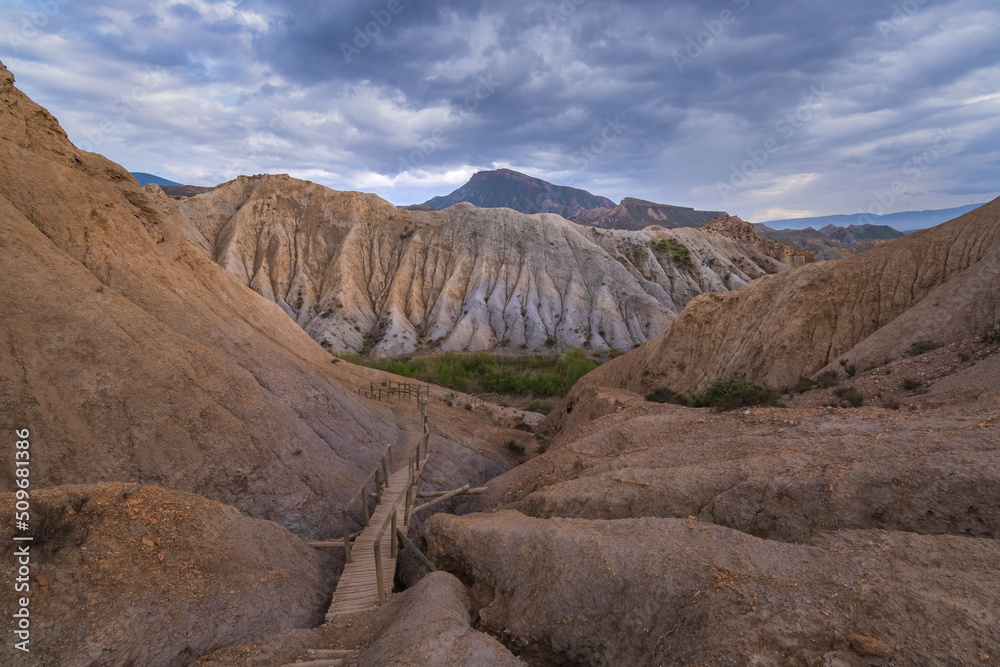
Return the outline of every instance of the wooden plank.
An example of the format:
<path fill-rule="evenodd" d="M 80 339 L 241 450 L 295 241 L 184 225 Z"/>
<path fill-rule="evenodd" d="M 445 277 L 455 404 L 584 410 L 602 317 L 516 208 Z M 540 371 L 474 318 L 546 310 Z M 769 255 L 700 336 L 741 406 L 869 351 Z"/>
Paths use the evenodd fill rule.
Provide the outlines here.
<path fill-rule="evenodd" d="M 347 658 L 351 657 L 357 653 L 357 650 L 335 649 L 308 649 L 308 654 L 318 659 L 326 659 Z"/>
<path fill-rule="evenodd" d="M 429 502 L 414 508 L 411 512 L 412 515 L 420 511 L 431 507 L 469 490 L 470 486 L 471 485 L 467 484 L 465 486 L 447 493 Z"/>
<path fill-rule="evenodd" d="M 428 492 L 419 492 L 416 497 L 425 498 L 433 498 L 445 495 L 452 492 L 446 491 L 432 491 Z M 471 488 L 459 495 L 472 495 L 484 493 L 489 489 L 486 487 L 480 487 L 476 488 Z"/>

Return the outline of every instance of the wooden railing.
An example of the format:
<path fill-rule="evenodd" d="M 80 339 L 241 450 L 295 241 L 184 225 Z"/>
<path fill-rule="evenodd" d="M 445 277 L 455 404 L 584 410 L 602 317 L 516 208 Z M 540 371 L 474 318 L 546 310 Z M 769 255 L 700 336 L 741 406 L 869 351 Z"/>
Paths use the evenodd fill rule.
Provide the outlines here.
<path fill-rule="evenodd" d="M 392 447 L 390 445 L 382 456 L 379 466 L 365 479 L 357 492 L 351 498 L 342 510 L 342 528 L 346 562 L 351 562 L 351 540 L 350 521 L 349 517 L 351 509 L 360 497 L 362 504 L 362 514 L 364 527 L 368 527 L 371 514 L 369 504 L 368 484 L 374 480 L 376 500 L 376 505 L 381 502 L 383 490 L 393 469 Z"/>
<path fill-rule="evenodd" d="M 357 389 L 359 396 L 382 401 L 400 400 L 404 397 L 413 399 L 419 404 L 420 397 L 429 398 L 429 386 L 406 382 L 398 382 L 389 380 L 379 383 L 371 382 L 369 389 L 361 388 Z"/>
<path fill-rule="evenodd" d="M 377 599 L 380 604 L 385 601 L 385 591 L 381 549 L 381 543 L 386 531 L 390 529 L 390 556 L 395 559 L 398 553 L 397 512 L 400 501 L 404 501 L 404 530 L 409 527 L 411 513 L 416 497 L 419 479 L 429 454 L 429 434 L 426 392 L 416 384 L 416 399 L 421 412 L 422 430 L 421 440 L 412 456 L 407 457 L 409 471 L 406 491 L 395 499 L 388 515 L 380 527 L 373 544 L 376 571 Z M 414 386 L 403 383 L 408 391 Z"/>

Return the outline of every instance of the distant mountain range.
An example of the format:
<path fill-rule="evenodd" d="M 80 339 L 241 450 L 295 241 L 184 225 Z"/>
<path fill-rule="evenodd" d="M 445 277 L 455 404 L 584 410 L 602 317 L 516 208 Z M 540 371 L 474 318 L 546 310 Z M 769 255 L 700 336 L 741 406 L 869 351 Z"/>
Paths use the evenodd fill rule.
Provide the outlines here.
<path fill-rule="evenodd" d="M 665 228 L 699 227 L 712 220 L 729 215 L 723 211 L 700 211 L 690 208 L 661 204 L 627 197 L 617 206 L 612 200 L 577 188 L 556 185 L 509 169 L 478 172 L 464 185 L 447 196 L 436 197 L 424 203 L 410 208 L 415 210 L 428 209 L 442 210 L 456 204 L 466 202 L 482 208 L 509 208 L 525 214 L 553 213 L 583 225 L 600 228 L 637 231 L 656 224 Z"/>
<path fill-rule="evenodd" d="M 886 225 L 852 225 L 845 227 L 840 227 L 830 224 L 818 230 L 811 227 L 804 229 L 774 229 L 767 225 L 760 223 L 755 226 L 759 235 L 778 241 L 795 245 L 815 253 L 818 260 L 840 259 L 874 247 L 882 242 L 906 235 Z"/>
<path fill-rule="evenodd" d="M 802 230 L 808 228 L 818 229 L 831 225 L 840 227 L 863 226 L 887 226 L 904 233 L 937 226 L 978 208 L 983 204 L 974 204 L 948 209 L 899 212 L 880 216 L 865 214 L 833 215 L 816 217 L 773 220 L 759 223 L 776 230 Z"/>
<path fill-rule="evenodd" d="M 182 184 L 151 174 L 142 172 L 129 172 L 138 182 L 141 187 L 151 183 L 163 186 L 168 186 L 181 187 Z"/>
<path fill-rule="evenodd" d="M 141 172 L 129 172 L 138 182 L 141 186 L 145 186 L 149 184 L 155 184 L 161 187 L 166 194 L 177 197 L 189 197 L 216 189 L 213 187 L 208 187 L 180 184 L 152 174 Z"/>

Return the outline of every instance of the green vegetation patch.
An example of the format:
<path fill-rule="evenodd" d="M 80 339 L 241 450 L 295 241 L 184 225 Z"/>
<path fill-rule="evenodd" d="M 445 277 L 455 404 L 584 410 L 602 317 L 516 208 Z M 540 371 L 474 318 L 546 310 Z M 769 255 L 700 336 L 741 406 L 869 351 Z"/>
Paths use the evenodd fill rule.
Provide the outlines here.
<path fill-rule="evenodd" d="M 659 253 L 668 257 L 673 264 L 683 269 L 693 269 L 694 265 L 690 251 L 685 245 L 673 239 L 659 239 L 652 243 L 652 247 Z"/>
<path fill-rule="evenodd" d="M 660 388 L 646 396 L 647 400 L 662 403 L 672 403 L 692 407 L 708 407 L 720 412 L 746 407 L 765 406 L 779 406 L 780 393 L 775 389 L 760 385 L 735 375 L 712 382 L 703 393 L 693 396 L 678 393 L 668 388 Z"/>
<path fill-rule="evenodd" d="M 527 399 L 524 407 L 535 412 L 550 411 L 554 405 L 552 399 L 565 397 L 575 382 L 600 365 L 578 348 L 558 357 L 535 356 L 507 357 L 484 353 L 466 355 L 446 353 L 439 356 L 422 358 L 384 358 L 370 361 L 359 354 L 338 355 L 345 361 L 471 394 L 495 394 L 513 399 Z"/>

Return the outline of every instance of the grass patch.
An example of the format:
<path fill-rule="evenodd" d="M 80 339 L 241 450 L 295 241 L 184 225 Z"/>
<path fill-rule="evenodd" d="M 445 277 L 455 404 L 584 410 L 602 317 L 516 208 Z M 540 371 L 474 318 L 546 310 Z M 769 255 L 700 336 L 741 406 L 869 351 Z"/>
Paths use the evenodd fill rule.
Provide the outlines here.
<path fill-rule="evenodd" d="M 652 248 L 659 253 L 666 256 L 675 265 L 683 269 L 693 269 L 694 266 L 690 251 L 685 245 L 673 239 L 661 239 L 652 243 Z"/>
<path fill-rule="evenodd" d="M 839 384 L 840 376 L 838 372 L 834 370 L 828 370 L 821 375 L 819 381 L 820 386 L 824 388 L 831 388 Z"/>
<path fill-rule="evenodd" d="M 690 397 L 667 388 L 660 388 L 646 396 L 647 400 L 654 402 L 671 403 L 692 407 L 707 407 L 722 412 L 745 407 L 766 406 L 780 406 L 778 402 L 780 395 L 777 390 L 757 384 L 735 375 L 711 383 L 703 393 Z"/>
<path fill-rule="evenodd" d="M 532 355 L 524 357 L 508 357 L 482 353 L 463 355 L 452 353 L 423 358 L 386 358 L 371 360 L 359 354 L 337 355 L 345 361 L 467 393 L 478 394 L 496 394 L 515 402 L 525 398 L 529 399 L 529 409 L 533 412 L 550 412 L 555 403 L 552 399 L 565 397 L 575 382 L 600 365 L 578 348 L 558 357 L 547 357 Z"/>
<path fill-rule="evenodd" d="M 911 357 L 915 357 L 934 350 L 939 349 L 942 345 L 932 340 L 922 340 L 913 343 L 907 352 L 907 355 Z"/>

